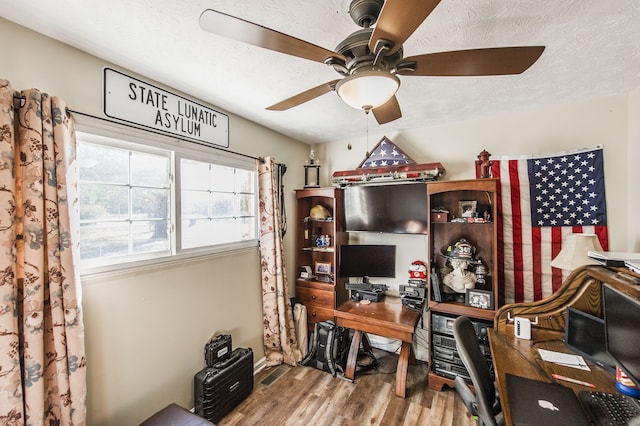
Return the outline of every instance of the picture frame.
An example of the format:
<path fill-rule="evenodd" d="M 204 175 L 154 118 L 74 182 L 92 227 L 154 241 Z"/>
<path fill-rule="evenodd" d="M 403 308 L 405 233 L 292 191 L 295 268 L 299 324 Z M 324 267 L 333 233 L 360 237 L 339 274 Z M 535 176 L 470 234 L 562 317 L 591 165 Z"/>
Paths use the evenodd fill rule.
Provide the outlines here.
<path fill-rule="evenodd" d="M 300 278 L 303 279 L 309 279 L 313 278 L 311 267 L 307 265 L 303 265 L 302 267 L 301 265 Z"/>
<path fill-rule="evenodd" d="M 477 205 L 477 201 L 458 201 L 458 217 L 467 218 L 471 218 L 476 217 Z"/>
<path fill-rule="evenodd" d="M 331 263 L 325 262 L 316 262 L 315 265 L 315 273 L 318 274 L 324 274 L 326 275 L 331 274 L 331 267 L 332 267 Z"/>
<path fill-rule="evenodd" d="M 482 309 L 493 310 L 494 308 L 494 296 L 492 291 L 483 290 L 477 289 L 467 289 L 465 296 L 465 305 Z"/>

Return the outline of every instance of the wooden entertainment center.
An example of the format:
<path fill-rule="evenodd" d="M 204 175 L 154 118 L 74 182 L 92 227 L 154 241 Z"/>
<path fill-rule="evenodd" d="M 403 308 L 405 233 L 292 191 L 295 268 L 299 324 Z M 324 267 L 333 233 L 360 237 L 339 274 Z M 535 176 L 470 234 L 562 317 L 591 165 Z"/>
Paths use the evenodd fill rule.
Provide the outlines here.
<path fill-rule="evenodd" d="M 429 262 L 427 283 L 432 290 L 432 282 L 441 282 L 440 271 L 447 267 L 446 249 L 460 238 L 465 238 L 475 249 L 473 266 L 480 258 L 485 269 L 485 282 L 477 293 L 491 305 L 474 307 L 464 300 L 435 299 L 433 291 L 427 291 L 428 297 L 423 316 L 428 323 L 429 371 L 429 388 L 440 389 L 445 385 L 452 386 L 454 374 L 440 368 L 444 365 L 452 371 L 457 368 L 448 358 L 454 356 L 447 346 L 437 347 L 450 336 L 435 332 L 431 325 L 433 315 L 453 319 L 460 315 L 464 315 L 482 324 L 492 324 L 496 311 L 499 307 L 499 284 L 497 280 L 497 230 L 494 222 L 497 212 L 496 207 L 497 179 L 472 179 L 453 181 L 436 181 L 424 183 L 428 212 L 436 211 L 427 217 L 428 258 Z M 345 229 L 344 206 L 344 190 L 339 188 L 307 188 L 296 190 L 296 218 L 295 229 L 296 251 L 296 298 L 307 307 L 308 329 L 312 330 L 316 322 L 334 319 L 334 310 L 348 300 L 349 293 L 345 288 L 346 279 L 338 277 L 338 247 L 342 244 L 348 244 L 349 238 Z M 318 205 L 323 206 L 330 215 L 325 218 L 312 218 L 311 209 Z M 438 342 L 435 346 L 439 350 L 434 356 L 434 335 Z M 473 207 L 470 213 L 461 211 L 468 206 Z M 433 275 L 432 266 L 438 275 L 437 281 Z M 437 370 L 435 364 L 440 366 Z"/>

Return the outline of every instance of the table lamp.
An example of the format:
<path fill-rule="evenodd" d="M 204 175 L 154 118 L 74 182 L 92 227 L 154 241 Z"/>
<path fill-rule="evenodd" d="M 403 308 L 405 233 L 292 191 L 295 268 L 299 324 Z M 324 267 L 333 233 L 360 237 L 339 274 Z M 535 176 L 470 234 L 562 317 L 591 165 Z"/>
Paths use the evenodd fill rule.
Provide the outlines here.
<path fill-rule="evenodd" d="M 600 264 L 587 256 L 589 251 L 603 251 L 596 234 L 569 234 L 564 241 L 561 250 L 551 263 L 552 267 L 569 270 L 573 270 L 580 266 L 591 264 Z"/>

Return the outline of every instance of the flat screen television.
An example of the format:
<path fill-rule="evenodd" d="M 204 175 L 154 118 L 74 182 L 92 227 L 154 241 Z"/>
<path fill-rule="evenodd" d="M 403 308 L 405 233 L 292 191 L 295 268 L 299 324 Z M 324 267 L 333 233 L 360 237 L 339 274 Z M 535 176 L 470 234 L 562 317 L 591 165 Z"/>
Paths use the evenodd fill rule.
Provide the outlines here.
<path fill-rule="evenodd" d="M 606 284 L 603 287 L 603 292 L 605 307 L 605 323 L 607 352 L 615 359 L 618 366 L 626 373 L 636 386 L 640 386 L 640 357 L 637 352 L 640 345 L 640 302 Z"/>
<path fill-rule="evenodd" d="M 362 278 L 364 282 L 368 282 L 368 277 L 384 277 L 391 278 L 395 277 L 396 257 L 396 245 L 340 245 L 338 253 L 338 276 L 342 278 Z"/>
<path fill-rule="evenodd" d="M 351 186 L 344 189 L 344 206 L 346 231 L 366 231 L 386 233 L 411 234 L 427 234 L 427 192 L 425 183 L 411 183 L 408 184 L 361 186 Z"/>

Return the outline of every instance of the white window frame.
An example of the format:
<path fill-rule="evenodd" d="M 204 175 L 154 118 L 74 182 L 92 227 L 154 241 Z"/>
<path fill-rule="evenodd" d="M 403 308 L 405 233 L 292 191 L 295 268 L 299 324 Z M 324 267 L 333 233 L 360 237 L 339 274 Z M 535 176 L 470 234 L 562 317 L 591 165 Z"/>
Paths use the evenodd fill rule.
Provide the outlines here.
<path fill-rule="evenodd" d="M 204 159 L 201 157 L 197 157 L 190 154 L 177 153 L 175 158 L 176 174 L 176 208 L 177 212 L 182 212 L 181 199 L 181 160 L 183 159 L 199 161 L 208 163 L 240 169 L 249 170 L 256 172 L 254 177 L 255 199 L 256 202 L 254 206 L 255 218 L 254 229 L 256 229 L 256 238 L 259 233 L 258 224 L 257 220 L 258 216 L 257 204 L 258 200 L 257 174 L 255 166 L 251 169 L 246 168 L 246 161 L 238 161 L 238 159 L 226 158 L 219 158 L 214 161 Z M 223 244 L 218 244 L 214 246 L 190 248 L 182 248 L 182 243 L 181 226 L 176 226 L 176 246 L 180 252 L 187 253 L 198 253 L 202 251 L 210 251 L 212 247 L 234 247 L 238 244 L 242 246 L 243 242 L 241 241 Z M 176 222 L 182 219 L 176 216 Z"/>
<path fill-rule="evenodd" d="M 171 178 L 170 249 L 167 253 L 150 253 L 138 256 L 133 260 L 109 264 L 98 264 L 92 261 L 80 261 L 78 252 L 77 263 L 81 277 L 92 277 L 165 267 L 174 264 L 182 264 L 186 261 L 218 256 L 241 251 L 254 250 L 258 247 L 259 230 L 258 191 L 256 160 L 246 157 L 190 142 L 136 129 L 99 123 L 94 119 L 80 117 L 76 118 L 77 140 L 136 151 L 152 153 L 170 153 L 172 180 Z M 256 239 L 188 249 L 181 249 L 180 244 L 180 180 L 179 165 L 182 158 L 189 159 L 248 170 L 255 173 L 255 219 Z"/>

